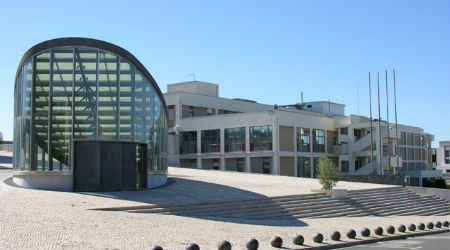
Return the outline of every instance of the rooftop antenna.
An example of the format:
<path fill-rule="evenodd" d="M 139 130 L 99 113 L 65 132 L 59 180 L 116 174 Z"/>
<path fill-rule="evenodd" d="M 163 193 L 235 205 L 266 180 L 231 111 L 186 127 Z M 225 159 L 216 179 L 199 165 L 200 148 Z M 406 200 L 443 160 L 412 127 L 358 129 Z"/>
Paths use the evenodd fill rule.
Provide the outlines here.
<path fill-rule="evenodd" d="M 387 124 L 387 128 L 388 152 L 388 167 L 389 175 L 391 175 L 391 161 L 390 154 L 391 156 L 390 143 L 390 134 L 389 113 L 389 107 L 388 102 L 389 104 L 388 87 L 388 74 L 386 69 L 385 71 L 385 75 L 386 93 L 386 106 Z"/>
<path fill-rule="evenodd" d="M 380 94 L 379 75 L 379 71 L 377 71 L 377 76 L 378 94 L 378 130 L 379 138 L 378 142 L 379 148 L 378 146 L 379 152 L 379 164 L 380 174 L 383 175 L 382 152 L 382 146 L 381 139 L 382 141 L 381 134 L 381 122 L 380 103 Z"/>
<path fill-rule="evenodd" d="M 394 101 L 395 111 L 395 115 L 396 137 L 396 156 L 397 166 L 397 170 L 396 174 L 399 174 L 399 168 L 400 170 L 399 161 L 399 150 L 398 129 L 397 116 L 397 112 L 396 95 L 396 88 L 395 73 L 395 69 L 393 69 L 393 74 L 394 92 Z"/>
<path fill-rule="evenodd" d="M 188 74 L 188 75 L 193 77 L 193 81 L 196 81 L 196 78 L 194 73 L 190 74 Z"/>
<path fill-rule="evenodd" d="M 373 128 L 372 119 L 373 121 L 372 114 L 372 104 L 371 87 L 371 78 L 370 71 L 368 75 L 369 79 L 369 91 L 370 109 L 370 127 L 371 145 L 371 172 L 372 176 L 374 174 L 373 163 Z"/>

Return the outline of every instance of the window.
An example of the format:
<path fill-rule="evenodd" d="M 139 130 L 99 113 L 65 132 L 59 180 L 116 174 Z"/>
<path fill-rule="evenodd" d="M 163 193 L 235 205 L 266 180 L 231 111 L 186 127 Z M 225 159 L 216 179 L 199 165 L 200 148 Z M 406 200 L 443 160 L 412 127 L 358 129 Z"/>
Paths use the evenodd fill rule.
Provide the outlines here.
<path fill-rule="evenodd" d="M 418 148 L 417 148 L 415 149 L 414 150 L 414 159 L 417 160 L 421 160 L 421 154 L 420 156 L 421 152 L 419 151 L 422 151 Z"/>
<path fill-rule="evenodd" d="M 297 151 L 300 152 L 310 152 L 310 129 L 301 128 L 297 128 Z"/>
<path fill-rule="evenodd" d="M 231 128 L 225 129 L 224 134 L 225 132 L 225 152 L 245 152 L 245 130 L 244 126 L 239 128 Z"/>
<path fill-rule="evenodd" d="M 311 176 L 311 171 L 310 158 L 308 157 L 298 157 L 297 160 L 297 169 L 298 167 L 297 176 L 300 177 L 305 177 L 310 178 Z"/>
<path fill-rule="evenodd" d="M 319 173 L 319 169 L 318 165 L 320 160 L 320 158 L 313 158 L 313 178 L 316 178 Z"/>
<path fill-rule="evenodd" d="M 174 116 L 175 106 L 171 105 L 173 106 L 169 106 L 168 109 L 168 119 L 169 121 L 173 121 L 174 120 Z"/>
<path fill-rule="evenodd" d="M 414 149 L 412 148 L 408 148 L 408 160 L 414 160 Z"/>
<path fill-rule="evenodd" d="M 188 117 L 194 117 L 194 108 L 190 106 L 188 108 Z"/>
<path fill-rule="evenodd" d="M 244 172 L 244 161 L 241 157 L 240 159 L 237 159 L 237 171 L 240 172 Z"/>
<path fill-rule="evenodd" d="M 408 145 L 412 146 L 413 144 L 413 134 L 409 134 L 408 132 L 407 137 L 407 145 Z"/>
<path fill-rule="evenodd" d="M 362 133 L 361 129 L 354 129 L 354 133 L 355 141 L 360 139 L 362 137 Z"/>
<path fill-rule="evenodd" d="M 414 146 L 420 146 L 420 135 L 416 134 L 413 135 L 414 141 Z"/>
<path fill-rule="evenodd" d="M 270 174 L 270 169 L 271 165 L 270 162 L 270 158 L 263 158 L 263 173 L 266 174 Z"/>
<path fill-rule="evenodd" d="M 388 144 L 387 143 L 383 143 L 383 149 L 382 147 L 383 151 L 382 150 L 383 154 L 383 157 L 387 157 L 389 153 L 388 150 L 389 152 L 388 148 Z"/>
<path fill-rule="evenodd" d="M 201 149 L 202 153 L 209 153 L 220 152 L 220 131 L 221 130 L 218 129 L 214 130 L 202 130 L 201 133 Z"/>
<path fill-rule="evenodd" d="M 450 159 L 446 158 L 448 159 L 445 159 L 445 164 L 450 164 Z"/>
<path fill-rule="evenodd" d="M 270 126 L 258 126 L 250 127 L 250 151 L 271 151 L 272 149 L 272 126 L 268 125 Z"/>
<path fill-rule="evenodd" d="M 400 155 L 403 160 L 408 160 L 406 152 L 406 148 L 405 147 L 401 147 L 400 150 Z"/>
<path fill-rule="evenodd" d="M 191 131 L 187 132 L 180 132 L 180 137 L 179 135 L 180 141 L 180 154 L 193 154 L 197 153 L 197 132 L 195 131 Z"/>
<path fill-rule="evenodd" d="M 313 130 L 313 148 L 313 152 L 325 152 L 325 131 L 323 130 Z"/>
<path fill-rule="evenodd" d="M 445 153 L 445 157 L 450 157 L 450 149 L 446 149 L 443 151 L 445 151 L 444 155 Z"/>
<path fill-rule="evenodd" d="M 348 173 L 349 171 L 349 162 L 347 161 L 341 161 L 341 172 Z"/>
<path fill-rule="evenodd" d="M 340 128 L 340 134 L 343 135 L 348 135 L 348 127 L 344 127 L 346 128 Z"/>
<path fill-rule="evenodd" d="M 401 132 L 400 146 L 401 145 L 406 145 L 406 133 L 405 132 Z"/>

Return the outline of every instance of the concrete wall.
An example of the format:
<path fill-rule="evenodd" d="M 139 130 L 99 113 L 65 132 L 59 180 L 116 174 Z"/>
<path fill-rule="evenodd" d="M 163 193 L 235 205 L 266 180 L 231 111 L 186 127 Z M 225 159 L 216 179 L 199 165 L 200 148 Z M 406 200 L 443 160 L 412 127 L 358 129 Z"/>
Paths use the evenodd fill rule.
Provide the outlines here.
<path fill-rule="evenodd" d="M 208 169 L 206 170 L 213 169 L 214 169 L 214 166 L 215 166 L 218 171 L 220 168 L 220 159 L 215 158 L 215 159 L 208 158 L 206 159 L 201 159 L 202 163 L 201 164 L 202 169 Z M 213 164 L 217 164 L 215 165 Z"/>
<path fill-rule="evenodd" d="M 210 83 L 197 81 L 193 81 L 189 82 L 185 82 L 181 83 L 169 84 L 167 86 L 168 92 L 185 92 L 194 93 L 202 95 L 213 96 L 217 97 L 218 95 L 218 86 L 219 85 Z"/>
<path fill-rule="evenodd" d="M 292 157 L 280 157 L 280 175 L 289 176 L 295 176 L 294 163 L 294 158 Z"/>
<path fill-rule="evenodd" d="M 24 172 L 15 171 L 13 174 L 13 182 L 20 186 L 27 188 L 39 189 L 57 191 L 73 191 L 73 177 L 72 172 L 50 172 L 46 171 L 38 172 Z"/>
<path fill-rule="evenodd" d="M 197 168 L 197 164 L 196 159 L 180 159 L 180 167 Z M 191 164 L 191 160 L 193 161 Z"/>
<path fill-rule="evenodd" d="M 229 158 L 225 159 L 225 170 L 232 171 L 237 171 L 237 158 Z"/>
<path fill-rule="evenodd" d="M 167 174 L 148 174 L 147 179 L 148 187 L 146 188 L 150 189 L 158 187 L 163 185 L 167 183 Z"/>
<path fill-rule="evenodd" d="M 252 173 L 263 173 L 263 158 L 259 157 L 252 157 L 250 160 L 251 164 L 250 169 Z"/>
<path fill-rule="evenodd" d="M 378 184 L 399 185 L 403 185 L 404 181 L 404 177 L 401 175 L 390 176 L 384 175 L 383 176 L 379 175 L 373 175 L 375 176 L 369 175 L 347 175 L 343 176 L 340 176 L 340 181 L 357 182 L 374 183 Z"/>

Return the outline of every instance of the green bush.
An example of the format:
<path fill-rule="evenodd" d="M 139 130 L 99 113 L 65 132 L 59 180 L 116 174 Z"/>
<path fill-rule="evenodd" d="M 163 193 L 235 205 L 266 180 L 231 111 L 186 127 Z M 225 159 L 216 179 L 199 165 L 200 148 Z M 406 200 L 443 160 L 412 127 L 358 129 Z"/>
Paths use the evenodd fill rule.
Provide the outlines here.
<path fill-rule="evenodd" d="M 319 173 L 318 174 L 318 178 L 323 189 L 325 190 L 329 190 L 336 186 L 336 184 L 339 180 L 338 171 L 338 167 L 329 159 L 325 158 L 321 158 L 319 161 L 318 168 Z"/>

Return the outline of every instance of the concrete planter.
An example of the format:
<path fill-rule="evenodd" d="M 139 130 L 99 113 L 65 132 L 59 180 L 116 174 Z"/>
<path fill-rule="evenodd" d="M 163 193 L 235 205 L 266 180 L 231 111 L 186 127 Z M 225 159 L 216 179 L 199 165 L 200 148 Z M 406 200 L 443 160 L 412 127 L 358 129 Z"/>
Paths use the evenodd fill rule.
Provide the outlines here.
<path fill-rule="evenodd" d="M 334 198 L 339 199 L 344 199 L 348 197 L 348 194 L 347 189 L 332 189 L 330 190 L 325 190 L 325 193 Z"/>
<path fill-rule="evenodd" d="M 322 193 L 324 193 L 334 198 L 339 199 L 344 199 L 348 197 L 348 194 L 347 189 L 333 189 L 329 190 L 317 189 L 312 189 L 311 192 Z"/>

